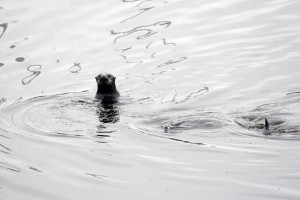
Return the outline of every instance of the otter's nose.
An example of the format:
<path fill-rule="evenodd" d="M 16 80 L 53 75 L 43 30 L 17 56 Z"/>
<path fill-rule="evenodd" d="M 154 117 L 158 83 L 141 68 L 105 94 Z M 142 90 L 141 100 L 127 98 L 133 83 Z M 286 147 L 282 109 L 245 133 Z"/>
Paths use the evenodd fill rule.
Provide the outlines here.
<path fill-rule="evenodd" d="M 100 82 L 104 83 L 108 82 L 108 78 L 104 76 L 101 76 L 100 78 Z"/>

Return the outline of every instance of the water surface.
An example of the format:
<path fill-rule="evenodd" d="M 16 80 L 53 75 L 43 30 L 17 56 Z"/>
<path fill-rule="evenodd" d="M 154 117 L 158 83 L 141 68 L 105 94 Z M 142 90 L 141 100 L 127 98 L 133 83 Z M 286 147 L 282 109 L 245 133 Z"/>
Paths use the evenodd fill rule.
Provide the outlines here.
<path fill-rule="evenodd" d="M 299 12 L 300 4 L 294 0 L 270 0 L 264 1 L 236 0 L 232 1 L 130 0 L 102 2 L 90 0 L 85 2 L 62 0 L 41 3 L 33 0 L 22 2 L 3 0 L 0 5 L 0 199 L 138 199 L 300 199 L 300 170 L 299 154 L 300 124 L 300 90 L 299 81 L 300 39 Z M 94 77 L 102 72 L 110 72 L 116 76 L 117 87 L 121 95 L 118 103 L 108 106 L 95 99 L 96 85 Z M 264 127 L 265 118 L 269 123 L 269 128 Z"/>

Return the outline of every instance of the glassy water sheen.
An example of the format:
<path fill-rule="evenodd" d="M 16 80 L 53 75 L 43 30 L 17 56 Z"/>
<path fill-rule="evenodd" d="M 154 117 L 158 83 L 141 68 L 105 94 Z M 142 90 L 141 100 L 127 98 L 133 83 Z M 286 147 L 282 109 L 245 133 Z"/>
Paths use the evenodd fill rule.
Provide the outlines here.
<path fill-rule="evenodd" d="M 233 0 L 221 1 L 145 0 L 81 1 L 77 0 L 33 1 L 0 0 L 0 200 L 89 199 L 125 200 L 181 199 L 300 199 L 300 68 L 300 2 L 295 0 Z M 108 106 L 95 99 L 96 83 L 94 77 L 101 72 L 110 72 L 116 76 L 117 87 L 121 95 L 118 103 Z M 265 127 L 265 118 L 269 124 Z"/>

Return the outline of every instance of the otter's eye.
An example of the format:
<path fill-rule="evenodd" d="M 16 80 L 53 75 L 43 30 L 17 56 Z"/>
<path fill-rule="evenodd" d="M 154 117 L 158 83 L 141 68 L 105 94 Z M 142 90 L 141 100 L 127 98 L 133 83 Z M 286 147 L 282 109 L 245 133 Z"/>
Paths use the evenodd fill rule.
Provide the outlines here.
<path fill-rule="evenodd" d="M 109 74 L 106 76 L 109 78 L 113 77 Z"/>

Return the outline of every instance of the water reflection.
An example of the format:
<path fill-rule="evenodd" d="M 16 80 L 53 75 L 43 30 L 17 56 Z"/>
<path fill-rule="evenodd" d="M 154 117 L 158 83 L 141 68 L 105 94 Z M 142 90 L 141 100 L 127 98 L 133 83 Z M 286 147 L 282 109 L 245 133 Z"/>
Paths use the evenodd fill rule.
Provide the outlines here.
<path fill-rule="evenodd" d="M 34 171 L 38 172 L 42 172 L 43 171 L 37 168 L 32 166 L 28 166 L 28 168 Z"/>
<path fill-rule="evenodd" d="M 78 73 L 81 69 L 82 71 L 82 66 L 81 68 L 80 63 L 78 63 L 74 62 L 74 65 L 70 68 L 70 72 L 73 73 Z"/>
<path fill-rule="evenodd" d="M 21 169 L 17 167 L 10 164 L 4 162 L 0 162 L 0 168 L 1 168 L 11 171 L 20 173 L 21 171 Z"/>
<path fill-rule="evenodd" d="M 119 109 L 117 106 L 115 106 L 113 101 L 111 100 L 104 100 L 106 101 L 102 101 L 98 108 L 97 113 L 98 118 L 101 123 L 114 123 L 118 122 L 120 118 L 120 114 Z"/>
<path fill-rule="evenodd" d="M 31 66 L 27 67 L 27 71 L 31 72 L 33 74 L 26 76 L 26 77 L 22 79 L 22 83 L 23 85 L 27 85 L 28 84 L 38 76 L 41 74 L 41 67 L 43 66 L 39 65 L 29 65 Z"/>
<path fill-rule="evenodd" d="M 0 98 L 0 106 L 8 101 L 7 100 L 5 97 L 1 97 L 3 98 Z"/>
<path fill-rule="evenodd" d="M 138 10 L 141 11 L 136 14 L 132 16 L 121 21 L 120 23 L 122 23 L 133 18 L 139 16 L 137 15 L 141 15 L 141 14 L 154 8 L 155 7 L 150 7 L 146 8 L 142 8 Z"/>
<path fill-rule="evenodd" d="M 143 32 L 137 37 L 136 38 L 137 40 L 144 39 L 153 35 L 157 33 L 158 32 L 154 30 L 154 28 L 159 27 L 166 28 L 170 26 L 171 24 L 171 22 L 169 21 L 160 21 L 153 24 L 146 25 L 137 27 L 127 31 L 123 31 L 117 32 L 113 30 L 111 32 L 112 35 L 121 35 L 116 37 L 115 36 L 114 43 L 118 42 L 117 41 L 117 40 L 124 37 L 138 32 Z"/>
<path fill-rule="evenodd" d="M 0 37 L 1 39 L 4 34 L 8 26 L 8 23 L 2 23 L 4 24 L 0 24 L 0 26 L 2 29 L 2 34 L 1 32 Z"/>
<path fill-rule="evenodd" d="M 8 153 L 12 150 L 7 147 L 1 144 L 0 145 L 0 152 L 7 154 L 10 154 Z M 0 135 L 1 137 L 4 135 Z M 1 130 L 1 129 L 0 128 L 0 130 Z"/>
<path fill-rule="evenodd" d="M 15 60 L 18 62 L 22 62 L 26 59 L 23 57 L 17 57 Z"/>
<path fill-rule="evenodd" d="M 181 62 L 182 61 L 187 59 L 187 57 L 182 57 L 180 58 L 179 58 L 175 60 L 170 60 L 157 66 L 157 68 L 167 66 L 165 65 L 169 65 Z"/>

